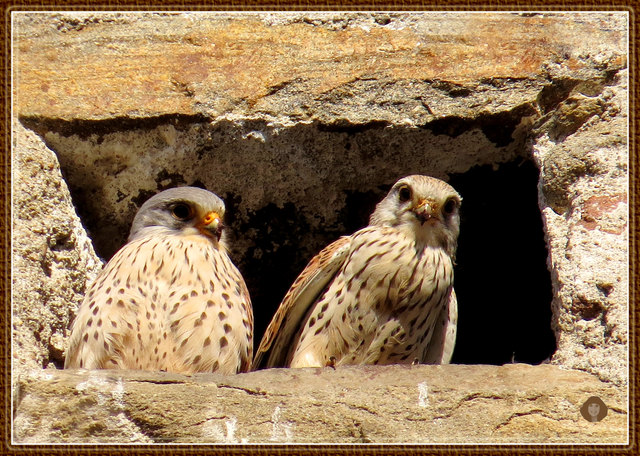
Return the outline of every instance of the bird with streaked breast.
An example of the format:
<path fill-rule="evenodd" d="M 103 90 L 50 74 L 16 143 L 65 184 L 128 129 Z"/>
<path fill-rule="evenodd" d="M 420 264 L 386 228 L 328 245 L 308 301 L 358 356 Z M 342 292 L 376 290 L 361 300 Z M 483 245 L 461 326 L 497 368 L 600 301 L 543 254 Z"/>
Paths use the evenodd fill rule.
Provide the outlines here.
<path fill-rule="evenodd" d="M 453 268 L 459 230 L 459 210 L 462 198 L 450 185 L 438 179 L 420 175 L 411 175 L 398 180 L 370 217 L 369 226 L 335 241 L 313 258 L 290 288 L 267 329 L 254 358 L 254 367 L 315 367 L 357 364 L 427 363 L 442 364 L 450 361 L 455 343 L 457 324 L 457 303 L 453 285 Z"/>
<path fill-rule="evenodd" d="M 253 317 L 250 298 L 243 278 L 228 256 L 222 221 L 225 210 L 224 202 L 213 193 L 195 187 L 180 187 L 163 191 L 145 202 L 135 216 L 127 244 L 116 253 L 90 287 L 73 324 L 64 368 L 157 370 L 180 373 L 215 372 L 230 374 L 249 370 L 253 351 Z"/>

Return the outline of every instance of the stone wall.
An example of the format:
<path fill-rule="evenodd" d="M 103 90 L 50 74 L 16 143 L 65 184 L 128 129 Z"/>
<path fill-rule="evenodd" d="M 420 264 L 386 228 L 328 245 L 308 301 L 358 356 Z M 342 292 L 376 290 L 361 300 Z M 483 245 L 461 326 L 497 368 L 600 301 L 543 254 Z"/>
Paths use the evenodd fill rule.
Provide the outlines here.
<path fill-rule="evenodd" d="M 57 158 L 53 152 L 44 145 L 39 137 L 16 122 L 13 131 L 13 195 L 14 221 L 12 226 L 13 248 L 12 296 L 13 302 L 13 342 L 12 351 L 14 374 L 22 373 L 26 369 L 53 367 L 62 363 L 68 335 L 68 328 L 83 297 L 87 284 L 95 278 L 102 265 L 74 209 L 68 189 L 61 174 Z"/>
<path fill-rule="evenodd" d="M 123 243 L 135 211 L 151 194 L 176 185 L 205 186 L 225 199 L 234 260 L 248 281 L 254 307 L 258 340 L 291 282 L 314 253 L 337 237 L 365 225 L 372 207 L 398 177 L 418 172 L 446 179 L 460 190 L 464 199 L 456 285 L 461 309 L 457 362 L 502 364 L 513 359 L 539 363 L 549 357 L 552 364 L 589 372 L 626 400 L 628 311 L 628 155 L 627 14 L 619 13 L 498 14 L 432 13 L 267 13 L 254 14 L 170 13 L 14 13 L 14 101 L 13 156 L 14 188 L 13 351 L 15 388 L 26 394 L 19 406 L 22 427 L 34 422 L 25 404 L 45 400 L 47 384 L 33 369 L 50 368 L 47 375 L 72 383 L 76 377 L 53 371 L 63 360 L 69 325 L 89 280 Z M 25 428 L 18 431 L 24 441 L 73 440 L 53 431 L 41 435 Z M 316 441 L 333 437 L 308 435 L 295 441 Z M 520 177 L 530 166 L 534 173 L 533 183 Z M 122 384 L 126 392 L 137 384 L 125 377 Z M 387 441 L 383 434 L 374 433 L 373 441 Z M 541 245 L 530 257 L 526 246 Z M 264 437 L 244 433 L 252 443 Z M 141 439 L 157 440 L 143 429 Z"/>

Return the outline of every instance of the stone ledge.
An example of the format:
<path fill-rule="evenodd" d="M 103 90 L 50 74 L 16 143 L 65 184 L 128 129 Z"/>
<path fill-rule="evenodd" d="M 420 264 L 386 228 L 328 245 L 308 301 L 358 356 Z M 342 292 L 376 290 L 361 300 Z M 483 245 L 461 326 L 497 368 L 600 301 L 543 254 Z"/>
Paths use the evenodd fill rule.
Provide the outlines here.
<path fill-rule="evenodd" d="M 624 19 L 606 14 L 575 15 L 569 14 L 522 15 L 499 13 L 474 14 L 402 13 L 391 15 L 362 14 L 312 15 L 303 13 L 262 15 L 232 14 L 161 14 L 116 13 L 37 15 L 16 15 L 16 110 L 21 117 L 72 120 L 79 119 L 100 120 L 118 118 L 139 119 L 166 115 L 201 116 L 212 118 L 228 114 L 307 121 L 368 123 L 373 120 L 420 125 L 445 116 L 474 116 L 480 111 L 491 113 L 515 107 L 514 101 L 535 94 L 540 83 L 552 79 L 600 79 L 604 73 L 626 67 Z M 356 108 L 363 105 L 368 107 L 364 116 Z"/>
<path fill-rule="evenodd" d="M 511 364 L 502 366 L 468 365 L 371 366 L 316 369 L 272 369 L 225 377 L 215 374 L 181 375 L 132 371 L 71 371 L 49 370 L 32 371 L 20 376 L 14 396 L 14 443 L 386 443 L 626 443 L 628 423 L 626 390 L 601 381 L 591 374 L 563 369 L 550 365 Z M 599 396 L 609 408 L 608 414 L 600 423 L 590 423 L 581 416 L 579 409 L 590 396 Z"/>

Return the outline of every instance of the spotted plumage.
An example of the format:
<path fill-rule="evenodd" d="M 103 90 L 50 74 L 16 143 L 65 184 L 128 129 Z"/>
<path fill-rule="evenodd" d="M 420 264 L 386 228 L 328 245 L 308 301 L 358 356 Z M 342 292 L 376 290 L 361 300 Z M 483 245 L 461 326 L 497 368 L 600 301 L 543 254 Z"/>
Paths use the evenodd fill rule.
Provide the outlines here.
<path fill-rule="evenodd" d="M 267 330 L 254 359 L 254 367 L 306 367 L 349 364 L 446 363 L 450 361 L 455 341 L 457 320 L 457 305 L 453 284 L 453 265 L 459 230 L 459 210 L 461 198 L 453 188 L 441 180 L 414 174 L 399 180 L 377 206 L 368 226 L 329 245 L 313 259 L 290 288 Z"/>
<path fill-rule="evenodd" d="M 182 373 L 215 372 L 228 374 L 249 370 L 252 353 L 253 316 L 249 295 L 243 278 L 228 256 L 222 228 L 224 204 L 217 196 L 203 189 L 183 187 L 160 192 L 143 204 L 133 221 L 128 243 L 114 255 L 89 289 L 73 325 L 64 368 L 108 369 L 112 368 L 154 370 Z"/>

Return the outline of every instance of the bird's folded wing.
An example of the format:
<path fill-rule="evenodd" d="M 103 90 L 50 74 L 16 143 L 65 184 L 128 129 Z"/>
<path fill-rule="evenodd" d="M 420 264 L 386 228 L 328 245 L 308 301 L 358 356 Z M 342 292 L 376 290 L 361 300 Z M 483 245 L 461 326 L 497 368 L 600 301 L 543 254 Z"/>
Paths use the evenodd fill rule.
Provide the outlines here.
<path fill-rule="evenodd" d="M 351 237 L 342 237 L 329 245 L 313 258 L 299 276 L 288 291 L 264 335 L 255 356 L 253 365 L 254 369 L 260 366 L 264 357 L 267 357 L 266 367 L 276 367 L 284 365 L 291 344 L 307 311 L 316 301 L 319 295 L 343 265 L 350 249 Z"/>
<path fill-rule="evenodd" d="M 455 345 L 457 329 L 457 322 L 458 314 L 456 292 L 451 288 L 447 303 L 442 309 L 436 321 L 433 334 L 423 362 L 429 364 L 449 364 L 451 359 Z"/>

